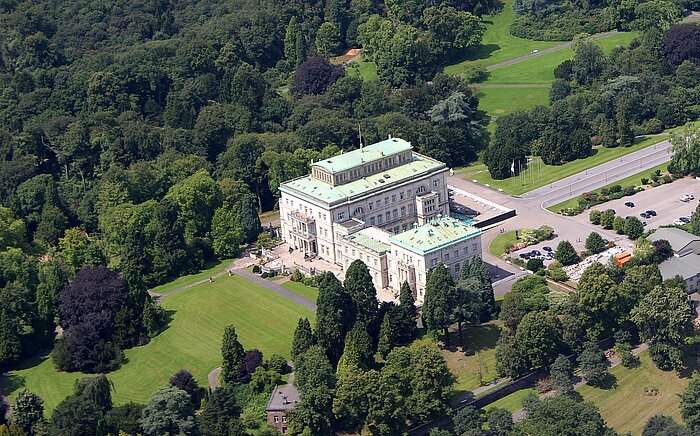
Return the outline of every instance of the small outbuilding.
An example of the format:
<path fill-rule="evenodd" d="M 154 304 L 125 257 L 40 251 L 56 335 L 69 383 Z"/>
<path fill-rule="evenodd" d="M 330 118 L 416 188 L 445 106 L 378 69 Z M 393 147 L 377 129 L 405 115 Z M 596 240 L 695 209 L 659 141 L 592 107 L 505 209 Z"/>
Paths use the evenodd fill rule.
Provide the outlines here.
<path fill-rule="evenodd" d="M 275 428 L 280 434 L 288 434 L 288 418 L 287 413 L 297 407 L 300 398 L 299 393 L 294 384 L 294 374 L 292 373 L 289 378 L 288 383 L 284 385 L 277 385 L 273 391 L 268 402 L 266 410 L 266 419 L 269 426 Z"/>

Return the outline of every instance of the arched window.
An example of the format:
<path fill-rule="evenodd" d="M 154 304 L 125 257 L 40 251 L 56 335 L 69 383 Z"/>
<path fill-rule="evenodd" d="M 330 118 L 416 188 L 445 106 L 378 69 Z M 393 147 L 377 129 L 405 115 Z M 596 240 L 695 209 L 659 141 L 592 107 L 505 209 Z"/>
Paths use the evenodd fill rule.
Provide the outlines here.
<path fill-rule="evenodd" d="M 354 210 L 353 215 L 354 217 L 361 216 L 364 214 L 364 210 L 363 207 L 359 206 Z"/>
<path fill-rule="evenodd" d="M 419 186 L 416 192 L 418 193 L 416 194 L 421 194 L 427 191 L 427 189 L 424 185 L 420 185 L 422 186 Z"/>

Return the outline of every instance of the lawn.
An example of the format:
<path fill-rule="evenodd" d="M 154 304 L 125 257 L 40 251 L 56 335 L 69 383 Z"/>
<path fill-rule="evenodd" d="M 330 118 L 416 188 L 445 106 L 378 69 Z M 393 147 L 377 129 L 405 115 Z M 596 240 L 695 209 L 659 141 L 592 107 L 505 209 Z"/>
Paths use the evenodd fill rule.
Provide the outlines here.
<path fill-rule="evenodd" d="M 488 405 L 483 409 L 487 412 L 495 408 L 502 408 L 507 410 L 513 413 L 521 409 L 522 409 L 522 403 L 523 399 L 527 397 L 531 393 L 538 393 L 534 388 L 525 388 L 512 393 Z"/>
<path fill-rule="evenodd" d="M 167 384 L 170 375 L 182 368 L 191 371 L 202 385 L 206 385 L 208 373 L 221 364 L 220 345 L 224 327 L 232 323 L 236 328 L 239 339 L 246 349 L 258 348 L 267 356 L 274 353 L 289 357 L 293 333 L 299 317 L 314 319 L 315 314 L 309 310 L 239 276 L 224 276 L 211 283 L 206 283 L 166 298 L 161 305 L 173 316 L 168 329 L 155 338 L 147 345 L 125 351 L 128 362 L 119 370 L 107 375 L 114 384 L 113 398 L 117 405 L 130 401 L 145 402 L 157 388 Z M 26 387 L 41 396 L 45 401 L 48 413 L 64 398 L 72 392 L 74 380 L 82 375 L 77 373 L 60 373 L 55 370 L 50 359 L 36 359 L 13 373 L 12 377 L 3 377 L 3 386 L 11 394 L 21 387 Z"/>
<path fill-rule="evenodd" d="M 499 235 L 493 239 L 489 246 L 489 250 L 492 255 L 496 257 L 501 257 L 505 252 L 505 246 L 511 244 L 509 245 L 514 245 L 517 241 L 515 235 L 515 231 L 509 231 Z"/>
<path fill-rule="evenodd" d="M 675 371 L 662 371 L 656 368 L 649 356 L 648 351 L 640 354 L 641 364 L 638 368 L 630 369 L 618 366 L 611 370 L 612 375 L 616 378 L 616 386 L 611 389 L 602 389 L 584 386 L 578 390 L 585 399 L 593 402 L 599 409 L 607 424 L 621 434 L 628 432 L 632 434 L 640 434 L 647 420 L 653 415 L 660 414 L 672 416 L 677 422 L 681 423 L 678 395 L 682 393 L 688 382 L 688 378 L 680 378 Z M 658 394 L 654 396 L 644 396 L 644 389 L 647 385 L 658 389 Z"/>
<path fill-rule="evenodd" d="M 509 30 L 510 24 L 515 20 L 511 0 L 506 0 L 502 10 L 494 15 L 487 15 L 482 18 L 486 24 L 486 28 L 481 45 L 466 54 L 464 58 L 453 64 L 445 67 L 444 72 L 449 75 L 462 74 L 470 63 L 476 62 L 486 66 L 491 65 L 529 54 L 534 50 L 540 50 L 560 44 L 560 42 L 549 42 L 537 41 L 516 37 L 510 34 Z"/>
<path fill-rule="evenodd" d="M 288 281 L 280 285 L 290 291 L 295 293 L 312 301 L 316 303 L 318 296 L 318 288 L 307 286 L 300 283 L 291 281 Z"/>
<path fill-rule="evenodd" d="M 654 137 L 638 138 L 633 146 L 624 148 L 610 148 L 596 147 L 591 156 L 585 159 L 580 159 L 561 165 L 548 165 L 541 163 L 540 159 L 536 157 L 530 164 L 528 169 L 524 171 L 522 177 L 497 180 L 491 178 L 485 165 L 478 163 L 456 170 L 457 174 L 463 175 L 465 179 L 474 180 L 482 184 L 487 184 L 496 189 L 502 189 L 510 194 L 517 195 L 533 190 L 604 163 L 650 146 L 664 140 L 666 136 L 652 136 Z"/>
<path fill-rule="evenodd" d="M 467 327 L 464 331 L 464 338 L 467 348 L 464 354 L 459 347 L 453 350 L 445 349 L 441 351 L 446 360 L 450 370 L 457 378 L 454 388 L 456 397 L 480 387 L 479 376 L 486 384 L 498 377 L 496 370 L 495 345 L 500 335 L 500 328 L 496 322 L 491 322 L 483 325 Z M 455 331 L 451 336 L 454 345 L 459 345 L 459 339 Z"/>
<path fill-rule="evenodd" d="M 549 53 L 543 54 L 539 56 L 500 68 L 491 71 L 489 76 L 485 83 L 490 84 L 540 84 L 551 83 L 554 79 L 554 69 L 563 62 L 573 57 L 574 53 L 573 47 L 569 47 Z M 631 41 L 639 36 L 639 32 L 627 32 L 613 35 L 593 41 L 607 54 L 614 48 L 619 45 L 628 45 Z"/>
<path fill-rule="evenodd" d="M 525 85 L 521 87 L 481 87 L 475 85 L 475 89 L 476 95 L 479 99 L 479 109 L 485 111 L 490 117 L 497 117 L 512 112 L 516 109 L 530 109 L 538 105 L 549 106 L 549 87 L 536 86 L 536 87 Z"/>
<path fill-rule="evenodd" d="M 152 292 L 160 294 L 165 293 L 183 286 L 185 286 L 198 281 L 206 279 L 211 276 L 226 269 L 234 259 L 225 259 L 220 261 L 211 262 L 206 265 L 204 270 L 197 273 L 180 277 L 172 281 L 155 287 L 151 289 Z"/>
<path fill-rule="evenodd" d="M 355 77 L 359 76 L 365 81 L 374 81 L 378 80 L 377 67 L 376 63 L 369 61 L 360 60 L 349 65 L 346 69 L 348 76 Z"/>

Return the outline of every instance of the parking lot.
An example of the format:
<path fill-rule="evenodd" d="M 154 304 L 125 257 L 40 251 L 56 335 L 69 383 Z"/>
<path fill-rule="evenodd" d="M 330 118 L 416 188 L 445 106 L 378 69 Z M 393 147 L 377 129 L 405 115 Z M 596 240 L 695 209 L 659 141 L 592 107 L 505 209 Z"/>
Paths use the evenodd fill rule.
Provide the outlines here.
<path fill-rule="evenodd" d="M 617 215 L 624 217 L 635 216 L 646 223 L 645 229 L 655 229 L 662 225 L 668 225 L 680 217 L 691 215 L 698 205 L 698 199 L 700 199 L 700 181 L 693 178 L 678 179 L 672 183 L 649 189 L 629 197 L 625 197 L 598 205 L 593 208 L 601 211 L 611 208 L 615 210 Z M 584 223 L 588 223 L 590 210 L 570 219 Z M 658 214 L 649 218 L 643 218 L 639 214 L 648 210 L 655 210 Z M 694 195 L 695 199 L 688 202 L 679 200 L 686 194 Z M 626 201 L 634 203 L 634 207 L 625 206 Z"/>

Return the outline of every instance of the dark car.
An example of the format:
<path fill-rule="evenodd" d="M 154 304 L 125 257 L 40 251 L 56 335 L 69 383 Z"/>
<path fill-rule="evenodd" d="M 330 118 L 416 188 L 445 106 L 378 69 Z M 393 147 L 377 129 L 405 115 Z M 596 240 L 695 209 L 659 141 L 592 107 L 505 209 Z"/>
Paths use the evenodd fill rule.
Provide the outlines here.
<path fill-rule="evenodd" d="M 533 250 L 529 253 L 532 255 L 541 255 L 541 252 L 538 250 Z"/>
<path fill-rule="evenodd" d="M 552 247 L 548 246 L 543 246 L 542 249 L 547 252 L 551 252 L 553 251 Z"/>
<path fill-rule="evenodd" d="M 650 215 L 646 212 L 643 212 L 639 214 L 642 218 L 646 218 L 647 219 L 651 217 L 651 215 Z"/>
<path fill-rule="evenodd" d="M 633 202 L 629 201 L 627 202 L 625 202 L 624 205 L 631 208 L 636 206 L 635 205 Z"/>
<path fill-rule="evenodd" d="M 652 216 L 657 216 L 657 212 L 654 210 L 647 210 L 646 213 L 647 215 Z"/>

